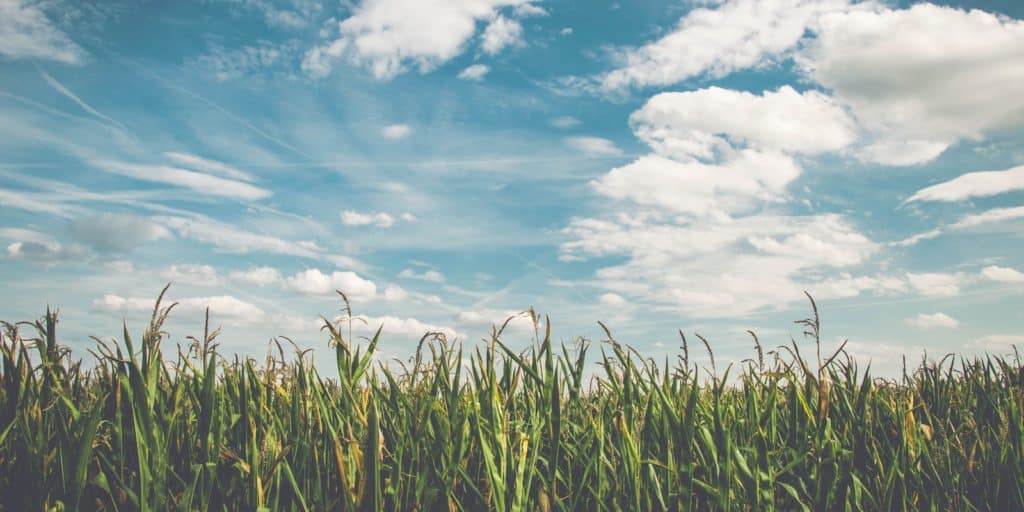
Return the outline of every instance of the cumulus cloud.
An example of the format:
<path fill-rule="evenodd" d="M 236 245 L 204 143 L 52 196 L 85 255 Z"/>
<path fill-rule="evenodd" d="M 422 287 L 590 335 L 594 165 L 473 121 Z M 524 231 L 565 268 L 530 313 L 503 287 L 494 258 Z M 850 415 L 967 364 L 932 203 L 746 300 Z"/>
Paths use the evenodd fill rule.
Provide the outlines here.
<path fill-rule="evenodd" d="M 800 174 L 800 168 L 790 157 L 775 153 L 762 153 L 746 150 L 724 164 L 709 164 L 694 160 L 682 162 L 657 155 L 648 155 L 626 165 L 615 168 L 590 183 L 591 188 L 602 195 L 614 199 L 676 212 L 703 215 L 748 209 L 758 201 L 776 200 L 782 196 L 785 186 Z"/>
<path fill-rule="evenodd" d="M 840 105 L 827 96 L 815 91 L 798 92 L 788 85 L 774 91 L 766 91 L 760 95 L 716 87 L 693 91 L 660 93 L 648 100 L 644 106 L 630 116 L 630 124 L 638 137 L 661 154 L 682 160 L 695 158 L 710 159 L 721 153 L 728 153 L 731 147 L 749 147 L 754 149 L 813 155 L 842 149 L 854 141 L 856 134 L 854 122 Z"/>
<path fill-rule="evenodd" d="M 653 151 L 590 182 L 593 191 L 612 200 L 611 213 L 601 218 L 574 218 L 563 232 L 567 240 L 561 244 L 561 258 L 567 262 L 609 257 L 621 262 L 597 270 L 596 281 L 610 292 L 629 298 L 641 298 L 665 308 L 701 316 L 727 316 L 747 314 L 769 307 L 783 307 L 803 299 L 801 289 L 820 296 L 845 297 L 867 292 L 887 293 L 901 286 L 897 280 L 875 277 L 824 274 L 828 269 L 841 269 L 864 263 L 879 247 L 839 214 L 788 216 L 757 210 L 764 205 L 788 201 L 787 187 L 803 172 L 796 157 L 844 150 L 856 139 L 856 125 L 844 108 L 823 94 L 812 91 L 801 93 L 785 85 L 777 90 L 755 94 L 712 87 L 689 92 L 657 94 L 629 117 L 634 134 Z"/>
<path fill-rule="evenodd" d="M 256 305 L 229 295 L 222 296 L 192 297 L 169 299 L 169 302 L 179 303 L 175 310 L 180 313 L 200 313 L 209 308 L 211 316 L 216 319 L 223 318 L 233 322 L 250 324 L 262 322 L 265 317 L 265 312 Z M 156 300 L 152 298 L 126 297 L 115 294 L 107 294 L 102 297 L 93 301 L 93 307 L 100 310 L 123 314 L 131 314 L 146 313 L 152 311 Z"/>
<path fill-rule="evenodd" d="M 889 289 L 899 285 L 877 279 L 866 281 L 847 277 L 845 282 L 835 282 L 815 276 L 823 269 L 848 267 L 862 263 L 877 251 L 877 244 L 858 232 L 840 216 L 835 214 L 812 216 L 752 215 L 735 218 L 706 218 L 696 222 L 680 221 L 660 215 L 620 213 L 610 219 L 575 218 L 563 232 L 569 240 L 561 244 L 563 259 L 624 258 L 624 262 L 600 268 L 596 274 L 597 283 L 615 294 L 639 297 L 675 310 L 699 316 L 718 317 L 748 314 L 764 308 L 783 307 L 803 300 L 801 290 L 807 290 L 816 295 L 849 296 L 868 291 L 875 293 L 885 291 L 873 286 L 885 283 Z"/>
<path fill-rule="evenodd" d="M 443 283 L 445 279 L 444 275 L 435 270 L 428 270 L 421 272 L 417 272 L 409 267 L 401 271 L 398 275 L 398 277 L 408 279 L 414 279 L 437 283 Z"/>
<path fill-rule="evenodd" d="M 1 0 L 0 5 L 0 54 L 7 58 L 52 60 L 69 64 L 80 64 L 86 58 L 86 52 L 50 20 L 44 9 L 47 3 L 25 0 Z"/>
<path fill-rule="evenodd" d="M 159 240 L 172 238 L 171 232 L 165 227 L 149 219 L 131 214 L 109 213 L 101 213 L 73 219 L 68 225 L 68 231 L 73 239 L 103 253 L 123 253 L 128 252 L 145 243 Z"/>
<path fill-rule="evenodd" d="M 613 293 L 604 293 L 599 298 L 599 303 L 603 306 L 615 308 L 621 307 L 626 305 L 628 301 L 620 295 Z"/>
<path fill-rule="evenodd" d="M 12 243 L 7 246 L 7 254 L 9 258 L 14 259 L 38 263 L 52 263 L 80 258 L 84 256 L 84 252 L 80 247 L 74 246 L 65 246 L 57 242 L 18 241 Z"/>
<path fill-rule="evenodd" d="M 1024 335 L 1008 334 L 992 334 L 974 340 L 969 344 L 974 348 L 990 352 L 1004 353 L 1013 352 L 1013 347 L 1024 347 Z"/>
<path fill-rule="evenodd" d="M 981 273 L 982 277 L 992 281 L 1001 282 L 1020 283 L 1024 282 L 1024 273 L 1012 268 L 991 265 L 982 269 Z"/>
<path fill-rule="evenodd" d="M 480 81 L 490 72 L 490 67 L 486 65 L 477 63 L 469 66 L 464 69 L 458 74 L 458 78 L 465 80 L 476 81 Z"/>
<path fill-rule="evenodd" d="M 270 267 L 255 267 L 247 270 L 230 272 L 229 276 L 230 280 L 258 286 L 263 286 L 280 283 L 283 279 L 281 274 L 277 269 Z"/>
<path fill-rule="evenodd" d="M 575 150 L 590 156 L 615 156 L 620 155 L 624 152 L 612 141 L 604 138 L 589 136 L 576 136 L 572 137 L 567 137 L 563 140 L 567 145 Z"/>
<path fill-rule="evenodd" d="M 955 319 L 941 312 L 931 314 L 920 314 L 907 320 L 907 323 L 920 329 L 954 329 L 959 326 L 959 322 Z"/>
<path fill-rule="evenodd" d="M 395 223 L 395 219 L 389 214 L 385 212 L 365 213 L 349 210 L 341 212 L 341 220 L 344 225 L 351 226 L 374 226 L 384 228 L 392 227 Z"/>
<path fill-rule="evenodd" d="M 966 278 L 963 274 L 940 273 L 908 273 L 907 278 L 912 287 L 921 294 L 928 296 L 939 296 L 946 297 L 959 295 L 960 291 L 960 286 L 966 282 Z"/>
<path fill-rule="evenodd" d="M 518 21 L 498 15 L 487 26 L 482 35 L 482 39 L 481 48 L 486 54 L 493 55 L 498 53 L 506 47 L 522 44 L 523 30 L 522 26 Z"/>
<path fill-rule="evenodd" d="M 521 6 L 533 3 L 528 0 L 476 0 L 469 2 L 454 2 L 443 0 L 363 0 L 350 17 L 337 23 L 338 36 L 308 51 L 302 63 L 303 69 L 313 77 L 323 77 L 330 73 L 335 61 L 346 56 L 354 64 L 367 67 L 376 79 L 388 79 L 414 68 L 423 74 L 465 52 L 467 42 L 476 34 L 478 21 L 497 20 L 501 8 Z M 496 27 L 490 48 L 504 40 L 497 37 L 499 31 Z M 502 34 L 510 29 L 503 23 Z M 512 20 L 504 18 L 507 22 L 518 23 Z"/>
<path fill-rule="evenodd" d="M 385 300 L 391 302 L 397 302 L 405 300 L 409 297 L 409 293 L 400 286 L 391 284 L 385 287 L 383 295 Z"/>
<path fill-rule="evenodd" d="M 977 10 L 968 11 L 919 2 L 908 9 L 879 8 L 834 11 L 822 15 L 813 29 L 815 34 L 799 52 L 797 61 L 809 78 L 831 90 L 838 100 L 849 106 L 870 136 L 859 157 L 870 162 L 895 165 L 910 165 L 930 161 L 959 140 L 978 138 L 988 132 L 1018 125 L 1024 120 L 1024 98 L 1010 84 L 1024 83 L 1024 22 Z"/>
<path fill-rule="evenodd" d="M 406 137 L 411 134 L 412 128 L 406 124 L 392 124 L 384 127 L 381 132 L 384 137 L 390 139 L 401 139 Z"/>
<path fill-rule="evenodd" d="M 337 290 L 341 291 L 352 300 L 366 300 L 373 299 L 376 294 L 376 286 L 372 281 L 361 278 L 353 272 L 347 271 L 336 271 L 326 274 L 315 268 L 297 273 L 285 279 L 285 286 L 297 292 L 310 295 L 326 295 L 333 294 Z"/>
<path fill-rule="evenodd" d="M 372 335 L 378 328 L 382 329 L 381 337 L 390 336 L 396 336 L 412 338 L 419 338 L 428 333 L 442 333 L 449 341 L 465 337 L 451 327 L 427 323 L 415 318 L 406 318 L 391 316 L 374 316 L 356 315 L 352 321 L 353 331 L 366 335 Z"/>
<path fill-rule="evenodd" d="M 480 309 L 461 311 L 456 314 L 456 321 L 467 329 L 472 330 L 474 334 L 484 335 L 493 326 L 500 328 L 506 324 L 506 332 L 524 333 L 533 331 L 534 327 L 533 321 L 527 313 L 521 311 L 505 310 L 500 310 L 484 308 Z"/>
<path fill-rule="evenodd" d="M 715 87 L 682 93 L 662 93 L 653 97 L 629 118 L 636 136 L 655 151 L 592 181 L 592 187 L 603 195 L 644 205 L 697 214 L 742 210 L 756 202 L 779 199 L 787 185 L 800 175 L 801 169 L 791 154 L 816 154 L 845 147 L 855 138 L 853 123 L 842 108 L 818 92 L 798 93 L 788 86 L 759 95 Z"/>
<path fill-rule="evenodd" d="M 993 196 L 1011 191 L 1024 189 L 1024 166 L 1019 166 L 1008 169 L 997 171 L 982 171 L 967 173 L 949 181 L 927 187 L 918 191 L 905 201 L 907 202 L 920 201 L 961 201 L 975 197 Z"/>
<path fill-rule="evenodd" d="M 222 284 L 222 280 L 214 268 L 208 265 L 192 264 L 177 264 L 173 265 L 160 272 L 160 276 L 166 280 L 178 284 L 184 284 L 200 286 L 217 286 Z"/>
<path fill-rule="evenodd" d="M 735 71 L 757 66 L 772 57 L 795 47 L 809 28 L 825 13 L 851 9 L 851 2 L 844 0 L 730 0 L 717 5 L 693 9 L 681 18 L 676 28 L 657 40 L 637 48 L 621 50 L 622 66 L 599 77 L 598 81 L 602 90 L 611 91 L 634 87 L 670 85 L 697 76 L 721 77 Z"/>

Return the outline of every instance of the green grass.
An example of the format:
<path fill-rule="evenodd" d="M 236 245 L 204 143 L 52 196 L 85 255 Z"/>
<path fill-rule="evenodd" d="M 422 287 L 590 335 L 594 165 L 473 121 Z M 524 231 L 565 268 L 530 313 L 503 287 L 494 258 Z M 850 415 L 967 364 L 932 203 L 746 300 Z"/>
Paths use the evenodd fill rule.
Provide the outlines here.
<path fill-rule="evenodd" d="M 609 336 L 600 343 L 553 344 L 548 321 L 537 321 L 541 333 L 526 351 L 511 351 L 496 328 L 490 342 L 472 350 L 431 335 L 422 339 L 414 358 L 399 372 L 375 363 L 372 354 L 381 334 L 357 348 L 344 326 L 324 322 L 336 358 L 337 376 L 322 377 L 302 352 L 286 361 L 283 345 L 265 361 L 222 357 L 209 327 L 187 347 L 167 347 L 161 327 L 171 309 L 158 303 L 148 329 L 137 339 L 125 329 L 119 341 L 96 341 L 96 365 L 85 368 L 56 342 L 57 314 L 49 312 L 39 322 L 3 325 L 0 405 L 0 510 L 400 510 L 404 511 L 719 510 L 1024 510 L 1024 368 L 1019 357 L 953 358 L 924 363 L 895 382 L 873 378 L 867 368 L 858 368 L 842 349 L 825 357 L 803 358 L 794 343 L 766 352 L 756 340 L 755 358 L 729 368 L 697 369 L 685 340 L 676 360 L 653 362 Z M 817 312 L 802 324 L 817 343 Z M 586 377 L 595 360 L 600 374 Z"/>

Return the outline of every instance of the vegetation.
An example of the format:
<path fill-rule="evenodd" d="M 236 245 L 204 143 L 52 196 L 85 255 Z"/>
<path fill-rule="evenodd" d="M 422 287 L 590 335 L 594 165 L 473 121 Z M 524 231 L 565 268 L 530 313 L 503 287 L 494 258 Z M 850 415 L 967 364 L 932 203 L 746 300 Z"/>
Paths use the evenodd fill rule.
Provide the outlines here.
<path fill-rule="evenodd" d="M 55 312 L 34 323 L 6 324 L 0 339 L 3 361 L 0 400 L 0 510 L 401 510 L 405 511 L 726 510 L 1024 510 L 1024 372 L 1019 355 L 969 360 L 952 356 L 923 364 L 897 381 L 876 380 L 842 350 L 807 361 L 794 342 L 766 353 L 755 337 L 756 357 L 731 368 L 701 369 L 690 360 L 685 336 L 677 360 L 656 362 L 608 337 L 596 345 L 581 340 L 568 346 L 550 341 L 550 323 L 537 321 L 538 335 L 524 352 L 511 350 L 496 327 L 490 341 L 470 351 L 437 335 L 424 336 L 413 359 L 396 372 L 372 358 L 381 332 L 358 347 L 343 323 L 323 321 L 337 362 L 337 378 L 320 377 L 305 351 L 286 361 L 281 343 L 265 363 L 218 354 L 215 331 L 208 330 L 166 360 L 162 325 L 172 309 L 158 301 L 148 328 L 137 341 L 125 329 L 120 341 L 97 340 L 96 365 L 86 368 L 57 343 Z M 799 322 L 818 343 L 817 310 L 812 318 Z M 587 355 L 597 353 L 598 375 L 589 377 Z"/>

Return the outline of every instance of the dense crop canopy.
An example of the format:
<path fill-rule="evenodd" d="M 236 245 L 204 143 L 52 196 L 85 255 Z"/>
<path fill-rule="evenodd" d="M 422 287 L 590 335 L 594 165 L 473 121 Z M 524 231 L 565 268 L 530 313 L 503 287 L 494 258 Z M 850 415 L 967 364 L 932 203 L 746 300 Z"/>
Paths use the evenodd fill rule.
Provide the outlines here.
<path fill-rule="evenodd" d="M 148 329 L 137 341 L 125 330 L 119 342 L 97 341 L 96 366 L 85 369 L 56 340 L 56 313 L 30 324 L 4 324 L 0 399 L 0 511 L 55 510 L 400 510 L 404 511 L 709 510 L 1024 510 L 1024 368 L 1019 357 L 969 360 L 955 357 L 924 363 L 898 381 L 875 380 L 840 351 L 808 362 L 793 344 L 765 353 L 758 341 L 756 358 L 737 367 L 704 372 L 691 363 L 686 343 L 677 361 L 657 363 L 609 337 L 598 346 L 599 375 L 589 378 L 587 354 L 595 347 L 583 340 L 570 346 L 552 344 L 549 323 L 536 318 L 540 333 L 526 351 L 511 351 L 496 328 L 489 344 L 469 352 L 439 336 L 424 336 L 414 358 L 398 372 L 373 360 L 380 333 L 361 348 L 350 340 L 343 325 L 324 322 L 336 358 L 338 377 L 322 378 L 302 352 L 287 363 L 282 346 L 264 362 L 223 358 L 209 329 L 166 359 L 161 326 L 169 311 L 158 302 Z M 815 341 L 819 324 L 816 316 L 802 322 Z"/>

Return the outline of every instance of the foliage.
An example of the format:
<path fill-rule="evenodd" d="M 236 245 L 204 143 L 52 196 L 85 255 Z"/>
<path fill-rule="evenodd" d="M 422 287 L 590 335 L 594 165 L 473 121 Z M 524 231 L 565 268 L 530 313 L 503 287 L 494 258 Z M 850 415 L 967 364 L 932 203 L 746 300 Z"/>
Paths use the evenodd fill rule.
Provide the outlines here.
<path fill-rule="evenodd" d="M 690 359 L 685 336 L 678 360 L 655 363 L 609 336 L 599 346 L 599 376 L 588 376 L 587 355 L 595 345 L 581 340 L 569 346 L 551 342 L 549 322 L 533 317 L 540 332 L 527 350 L 516 352 L 502 341 L 503 329 L 495 328 L 488 343 L 470 352 L 434 333 L 423 337 L 412 360 L 398 372 L 373 359 L 380 332 L 360 348 L 343 325 L 323 320 L 337 362 L 337 379 L 320 377 L 304 351 L 287 363 L 281 343 L 262 365 L 251 359 L 226 359 L 217 351 L 216 332 L 207 328 L 173 359 L 164 359 L 162 326 L 172 308 L 158 302 L 148 327 L 137 343 L 125 328 L 120 342 L 97 340 L 95 367 L 85 368 L 57 343 L 55 311 L 35 323 L 3 324 L 0 405 L 0 510 L 338 510 L 343 511 L 786 510 L 1024 510 L 1024 368 L 1018 355 L 969 360 L 952 356 L 923 364 L 897 381 L 874 380 L 840 349 L 829 358 L 821 358 L 817 314 L 801 323 L 820 349 L 814 365 L 800 355 L 796 342 L 766 353 L 755 336 L 757 358 L 719 372 L 714 367 L 705 375 Z"/>

